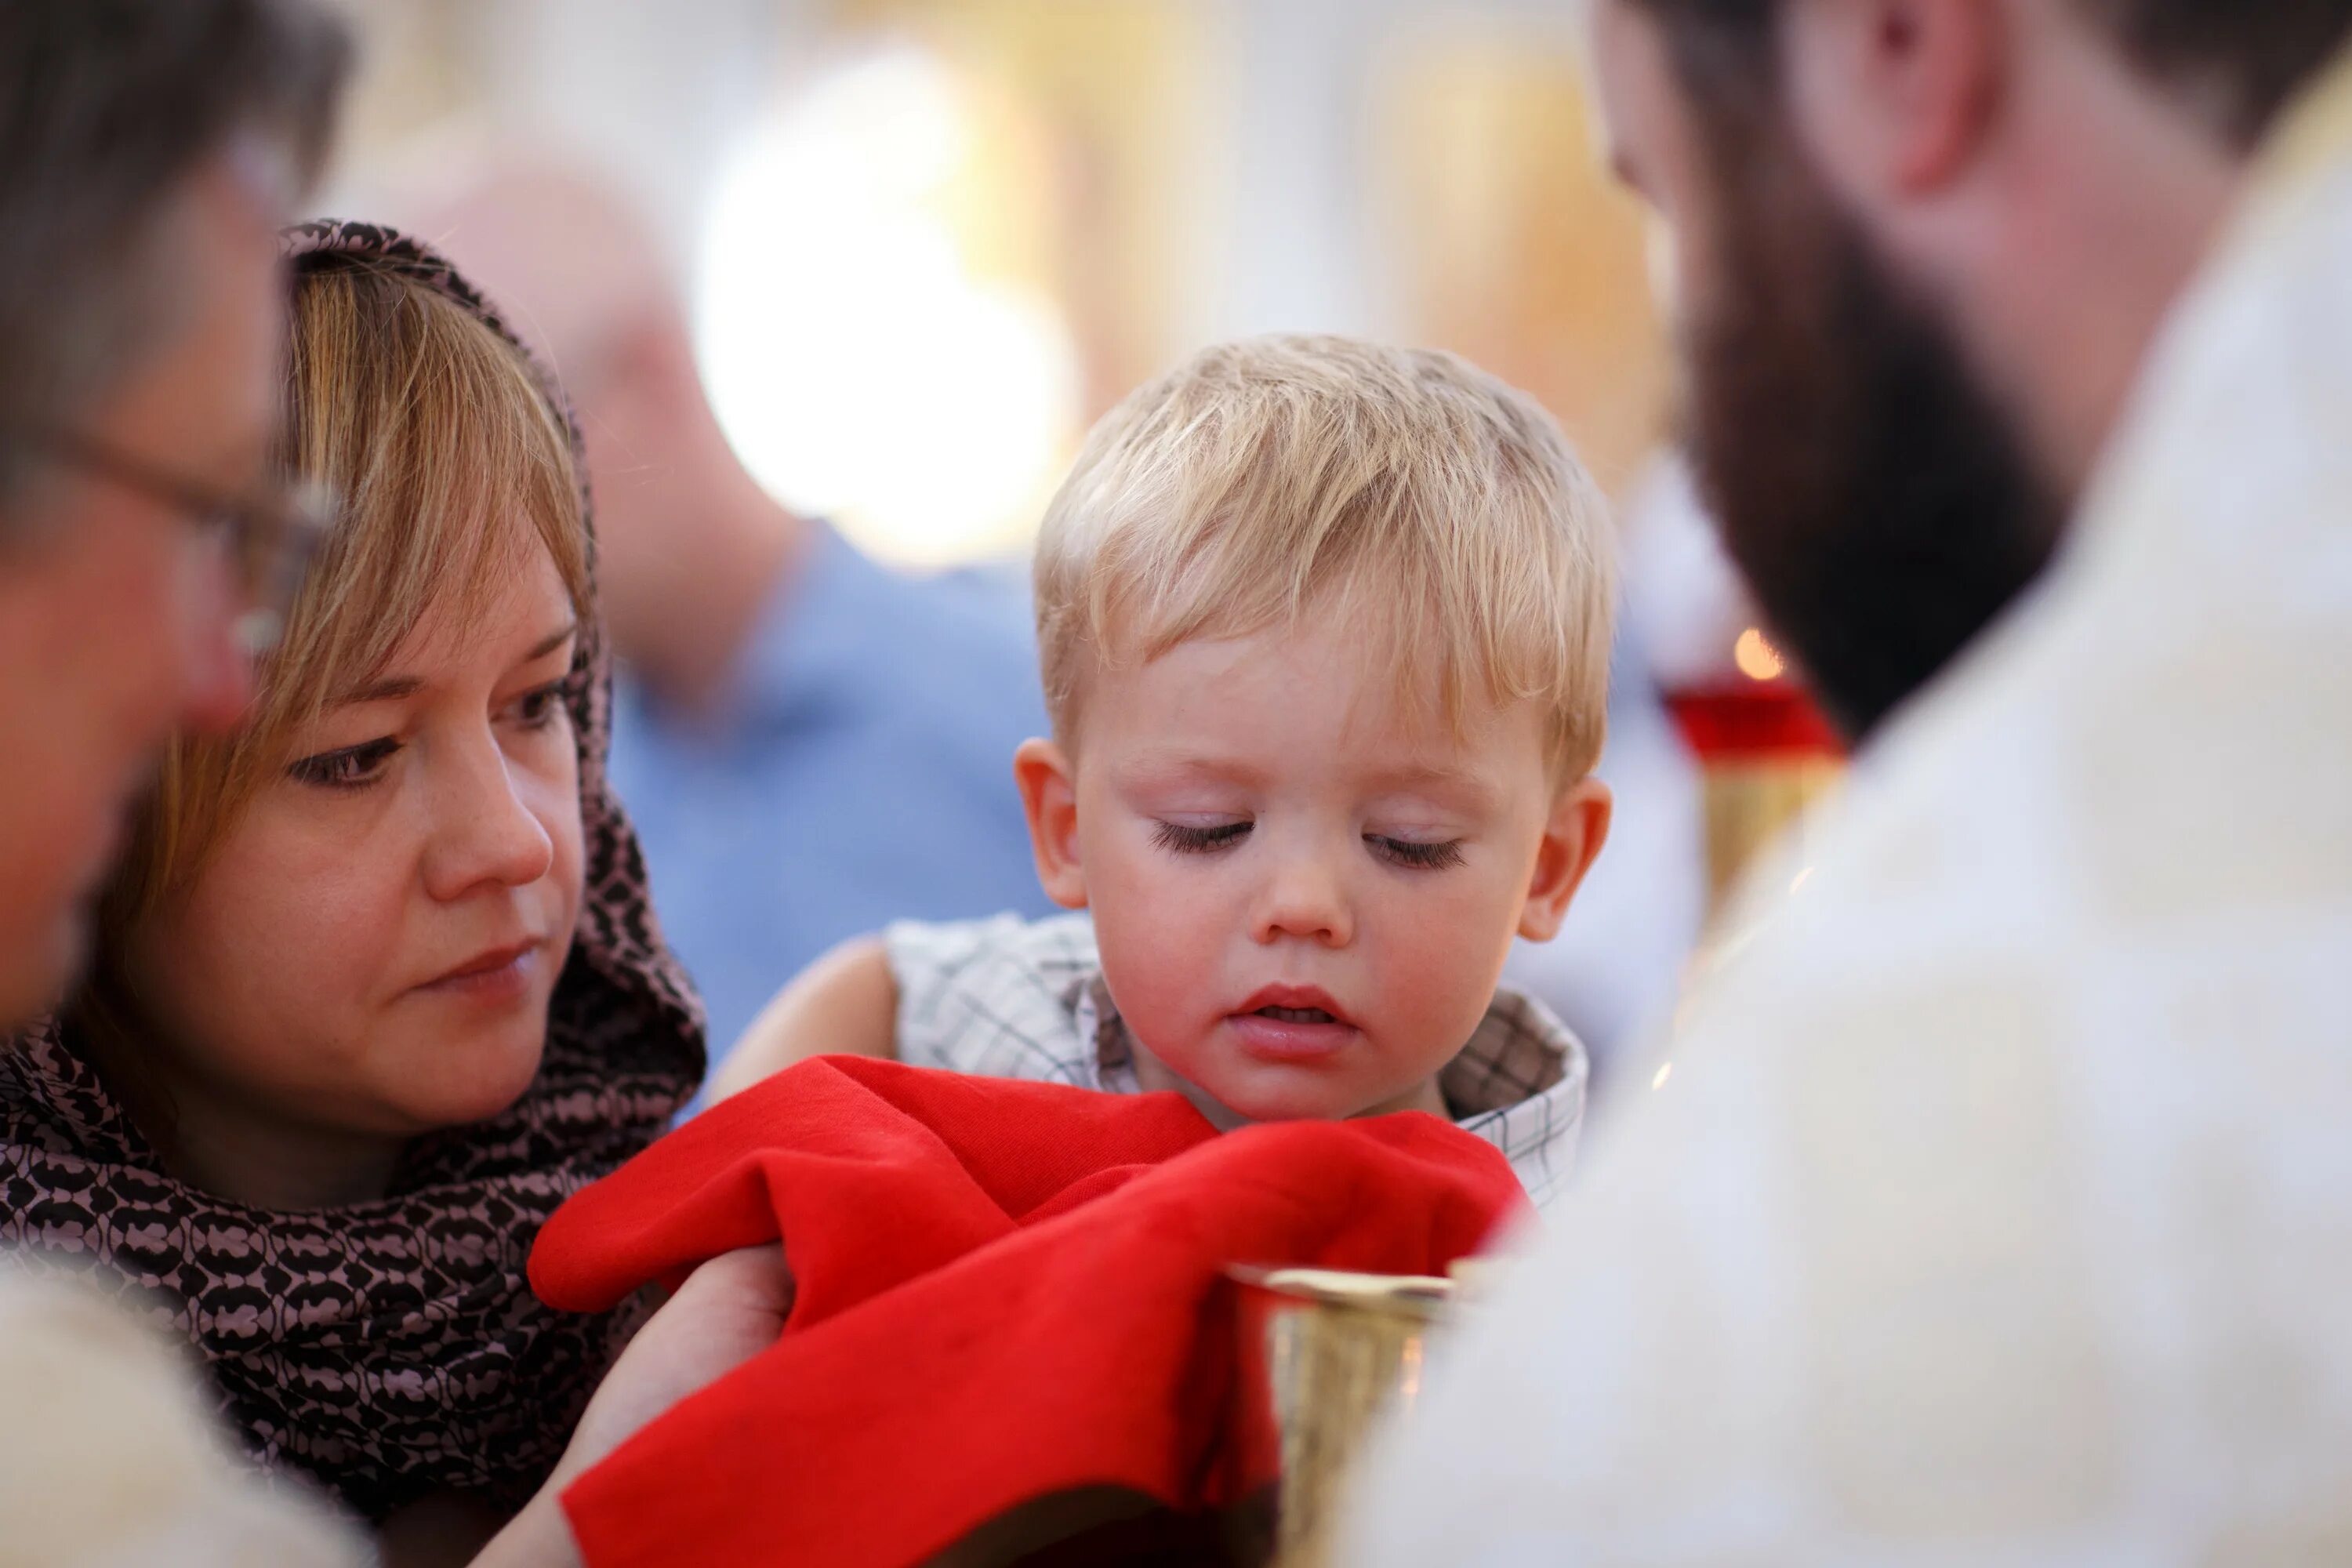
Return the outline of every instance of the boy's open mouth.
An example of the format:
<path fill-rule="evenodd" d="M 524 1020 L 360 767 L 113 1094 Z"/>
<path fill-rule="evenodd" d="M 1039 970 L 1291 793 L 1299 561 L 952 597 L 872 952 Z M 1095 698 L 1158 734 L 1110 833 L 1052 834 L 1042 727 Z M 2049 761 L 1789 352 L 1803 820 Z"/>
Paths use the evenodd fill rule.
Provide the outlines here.
<path fill-rule="evenodd" d="M 1305 1063 L 1331 1059 L 1356 1037 L 1356 1026 L 1329 994 L 1313 985 L 1281 984 L 1266 986 L 1244 999 L 1228 1020 L 1235 1039 L 1245 1053 L 1269 1062 Z"/>

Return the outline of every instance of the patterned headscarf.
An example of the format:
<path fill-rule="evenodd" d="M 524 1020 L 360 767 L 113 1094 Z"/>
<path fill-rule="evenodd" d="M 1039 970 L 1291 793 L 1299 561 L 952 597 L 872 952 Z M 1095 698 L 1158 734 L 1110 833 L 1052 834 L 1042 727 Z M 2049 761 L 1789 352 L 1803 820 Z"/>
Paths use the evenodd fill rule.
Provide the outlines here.
<path fill-rule="evenodd" d="M 519 1503 L 546 1478 L 595 1384 L 643 1309 L 594 1318 L 554 1312 L 531 1296 L 523 1269 L 538 1228 L 566 1198 L 657 1137 L 699 1080 L 704 1063 L 701 1009 L 653 919 L 640 847 L 605 778 L 611 681 L 601 626 L 584 623 L 564 697 L 577 738 L 586 878 L 575 942 L 552 996 L 543 1063 L 522 1100 L 490 1121 L 420 1139 L 405 1152 L 388 1198 L 324 1211 L 269 1212 L 221 1200 L 170 1176 L 73 1037 L 54 1019 L 0 1049 L 0 1247 L 34 1268 L 88 1277 L 190 1341 L 218 1389 L 226 1417 L 264 1465 L 308 1473 L 371 1521 L 443 1487 Z M 375 226 L 314 224 L 290 233 L 288 246 L 297 271 L 351 257 L 422 281 L 522 346 L 446 263 L 416 242 Z M 564 407 L 550 379 L 533 367 L 553 406 Z"/>

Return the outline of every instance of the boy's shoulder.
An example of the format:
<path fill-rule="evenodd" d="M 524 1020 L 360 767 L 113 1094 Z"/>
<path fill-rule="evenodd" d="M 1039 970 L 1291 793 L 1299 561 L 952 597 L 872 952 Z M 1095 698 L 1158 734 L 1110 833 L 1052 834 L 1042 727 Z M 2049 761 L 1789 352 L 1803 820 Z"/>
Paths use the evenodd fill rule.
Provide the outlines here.
<path fill-rule="evenodd" d="M 1441 1087 L 1458 1117 L 1507 1109 L 1566 1083 L 1572 1083 L 1580 1100 L 1589 1073 L 1589 1061 L 1582 1043 L 1561 1019 L 1540 1000 L 1507 984 L 1499 986 L 1468 1044 L 1440 1073 Z"/>
<path fill-rule="evenodd" d="M 1470 1041 L 1439 1074 L 1440 1089 L 1457 1126 L 1495 1144 L 1512 1162 L 1535 1205 L 1541 1209 L 1556 1195 L 1570 1167 L 1580 1135 L 1589 1087 L 1590 1065 L 1585 1047 L 1570 1029 L 1539 1000 L 1507 985 L 1500 986 Z"/>
<path fill-rule="evenodd" d="M 1080 1021 L 1090 991 L 1100 973 L 1091 918 L 1079 911 L 1032 921 L 1015 914 L 950 922 L 898 921 L 883 931 L 885 955 L 898 994 L 897 1044 L 900 1060 L 981 1075 L 1082 1083 L 1094 1088 L 1096 1054 Z"/>
<path fill-rule="evenodd" d="M 905 921 L 891 922 L 883 931 L 884 947 L 903 994 L 911 985 L 931 982 L 934 975 L 950 978 L 990 970 L 1029 970 L 1052 979 L 1097 969 L 1099 960 L 1090 915 L 1084 910 L 1034 919 L 1010 912 L 980 919 L 945 921 Z"/>

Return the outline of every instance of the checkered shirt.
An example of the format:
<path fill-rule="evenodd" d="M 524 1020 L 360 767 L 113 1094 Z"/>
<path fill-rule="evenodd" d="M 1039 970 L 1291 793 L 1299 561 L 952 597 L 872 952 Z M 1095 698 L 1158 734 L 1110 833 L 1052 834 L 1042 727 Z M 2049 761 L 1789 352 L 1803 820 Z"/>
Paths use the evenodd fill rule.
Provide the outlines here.
<path fill-rule="evenodd" d="M 1058 1082 L 1114 1093 L 1139 1092 L 1132 1040 L 1104 983 L 1090 918 L 1081 912 L 1032 922 L 1014 915 L 950 923 L 900 921 L 887 928 L 883 940 L 899 995 L 896 1042 L 899 1060 L 980 1076 Z M 1501 987 L 1468 1043 L 1440 1074 L 1440 1089 L 1457 1126 L 1494 1144 L 1509 1159 L 1534 1203 L 1542 1207 L 1565 1182 L 1580 1128 L 1589 1073 L 1581 1042 L 1538 1001 Z"/>

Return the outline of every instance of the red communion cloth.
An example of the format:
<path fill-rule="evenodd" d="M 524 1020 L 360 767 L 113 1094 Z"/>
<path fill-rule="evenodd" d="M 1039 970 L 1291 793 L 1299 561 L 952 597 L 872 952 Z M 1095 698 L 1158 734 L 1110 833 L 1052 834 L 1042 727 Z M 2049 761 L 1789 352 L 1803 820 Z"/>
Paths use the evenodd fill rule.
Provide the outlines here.
<path fill-rule="evenodd" d="M 1274 1479 L 1265 1443 L 1234 1439 L 1238 1321 L 1222 1270 L 1240 1262 L 1401 1273 L 1440 1273 L 1525 1206 L 1517 1180 L 1495 1147 L 1428 1114 L 1256 1126 L 1221 1136 L 1179 1095 L 1111 1096 L 1055 1085 L 981 1079 L 855 1058 L 806 1062 L 698 1117 L 568 1203 L 543 1230 L 530 1265 L 532 1285 L 553 1306 L 592 1312 L 727 1250 L 782 1240 L 798 1290 L 779 1343 L 655 1422 L 568 1489 L 562 1501 L 591 1568 L 785 1563 L 828 1568 L 895 1568 L 923 1562 L 1020 1503 L 1079 1488 L 1123 1488 L 1189 1514 L 1234 1506 Z"/>

